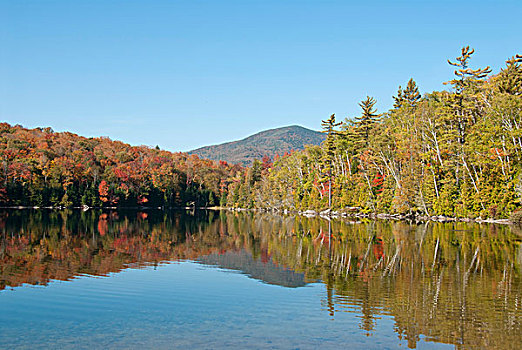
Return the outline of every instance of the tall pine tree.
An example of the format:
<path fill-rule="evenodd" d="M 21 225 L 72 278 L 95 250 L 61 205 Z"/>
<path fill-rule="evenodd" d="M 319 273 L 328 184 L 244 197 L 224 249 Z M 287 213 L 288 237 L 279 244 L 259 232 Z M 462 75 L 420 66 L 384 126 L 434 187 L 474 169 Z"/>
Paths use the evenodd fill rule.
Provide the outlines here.
<path fill-rule="evenodd" d="M 369 146 L 370 133 L 373 128 L 375 123 L 378 121 L 380 116 L 375 108 L 376 100 L 372 97 L 367 96 L 366 99 L 359 103 L 359 105 L 362 109 L 362 113 L 361 116 L 355 118 L 356 132 L 358 136 L 359 141 L 367 147 Z"/>
<path fill-rule="evenodd" d="M 398 109 L 404 106 L 408 106 L 415 107 L 420 100 L 421 99 L 421 95 L 415 82 L 412 78 L 408 81 L 406 88 L 404 91 L 400 85 L 399 87 L 397 95 L 398 96 L 394 96 L 394 108 Z"/>
<path fill-rule="evenodd" d="M 334 129 L 341 125 L 341 122 L 336 122 L 335 115 L 336 114 L 332 114 L 327 120 L 323 120 L 321 124 L 323 129 L 323 133 L 326 133 L 327 135 L 326 139 L 323 144 L 324 150 L 323 157 L 323 161 L 325 168 L 327 172 L 329 188 L 329 196 L 328 198 L 329 208 L 331 208 L 331 191 L 332 169 L 333 161 L 335 156 L 336 144 L 336 136 L 338 135 L 338 131 Z"/>
<path fill-rule="evenodd" d="M 502 69 L 500 73 L 496 76 L 497 81 L 497 85 L 499 92 L 508 94 L 518 96 L 522 95 L 522 65 L 519 63 L 522 63 L 522 55 L 517 55 L 512 57 L 506 61 L 506 68 Z"/>

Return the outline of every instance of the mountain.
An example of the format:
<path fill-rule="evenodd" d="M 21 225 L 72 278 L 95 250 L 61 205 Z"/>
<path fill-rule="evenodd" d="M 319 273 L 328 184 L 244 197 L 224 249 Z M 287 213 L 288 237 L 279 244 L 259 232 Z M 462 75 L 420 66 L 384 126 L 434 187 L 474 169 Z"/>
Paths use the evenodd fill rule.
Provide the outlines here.
<path fill-rule="evenodd" d="M 258 133 L 241 140 L 215 145 L 202 147 L 188 152 L 190 154 L 195 154 L 202 158 L 216 160 L 223 160 L 232 163 L 239 163 L 245 165 L 251 165 L 255 159 L 261 160 L 266 154 L 272 158 L 277 154 L 281 155 L 292 150 L 303 150 L 305 145 L 319 145 L 325 138 L 325 134 L 296 125 L 283 127 L 267 130 Z"/>

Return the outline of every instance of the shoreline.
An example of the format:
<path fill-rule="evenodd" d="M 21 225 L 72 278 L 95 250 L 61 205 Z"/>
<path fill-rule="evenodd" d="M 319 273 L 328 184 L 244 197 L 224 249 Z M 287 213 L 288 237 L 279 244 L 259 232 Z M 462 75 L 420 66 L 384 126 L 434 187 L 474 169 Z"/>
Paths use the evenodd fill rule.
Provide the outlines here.
<path fill-rule="evenodd" d="M 318 217 L 329 220 L 333 219 L 352 218 L 362 219 L 381 220 L 407 221 L 422 222 L 451 222 L 486 223 L 490 223 L 508 225 L 515 225 L 510 219 L 478 218 L 463 218 L 451 217 L 440 215 L 431 216 L 427 215 L 409 215 L 399 214 L 377 213 L 361 213 L 350 210 L 346 211 L 337 211 L 328 209 L 321 211 L 310 210 L 301 211 L 282 209 L 284 210 L 274 209 L 256 208 L 252 209 L 238 208 L 222 208 L 231 211 L 256 211 L 281 213 L 285 215 L 290 215 L 294 214 L 306 217 Z"/>
<path fill-rule="evenodd" d="M 354 208 L 349 208 L 343 211 L 328 210 L 318 211 L 309 209 L 304 211 L 270 208 L 237 208 L 213 206 L 214 207 L 152 207 L 143 206 L 121 207 L 96 207 L 82 206 L 78 207 L 48 206 L 44 207 L 34 206 L 0 206 L 0 209 L 23 210 L 38 210 L 42 209 L 53 210 L 78 210 L 87 211 L 92 209 L 97 210 L 196 210 L 223 210 L 240 212 L 243 211 L 253 211 L 271 213 L 276 213 L 286 215 L 297 215 L 310 218 L 315 217 L 323 218 L 327 220 L 349 218 L 379 220 L 407 221 L 420 222 L 439 222 L 444 223 L 449 222 L 488 223 L 499 224 L 506 225 L 515 225 L 510 219 L 478 218 L 461 218 L 438 215 L 433 216 L 423 215 L 412 215 L 379 213 L 360 213 Z"/>

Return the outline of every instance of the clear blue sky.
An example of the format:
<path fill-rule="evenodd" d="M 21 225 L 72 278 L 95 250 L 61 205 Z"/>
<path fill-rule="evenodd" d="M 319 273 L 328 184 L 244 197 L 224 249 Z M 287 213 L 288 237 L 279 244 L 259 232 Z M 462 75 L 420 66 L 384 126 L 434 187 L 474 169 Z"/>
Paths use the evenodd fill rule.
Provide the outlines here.
<path fill-rule="evenodd" d="M 291 1 L 275 0 L 251 1 L 131 1 L 48 1 L 0 0 L 0 120 L 29 127 L 50 126 L 57 131 L 70 131 L 87 136 L 105 136 L 134 144 L 158 145 L 164 149 L 179 151 L 240 138 L 264 129 L 295 124 L 319 130 L 321 120 L 335 112 L 339 120 L 359 114 L 357 103 L 368 95 L 376 97 L 379 111 L 389 110 L 398 87 L 413 76 L 423 93 L 443 89 L 442 82 L 451 79 L 452 71 L 445 59 L 457 57 L 462 46 L 469 45 L 477 50 L 471 64 L 476 67 L 491 65 L 496 73 L 507 58 L 522 51 L 521 21 L 522 17 L 522 1 Z"/>

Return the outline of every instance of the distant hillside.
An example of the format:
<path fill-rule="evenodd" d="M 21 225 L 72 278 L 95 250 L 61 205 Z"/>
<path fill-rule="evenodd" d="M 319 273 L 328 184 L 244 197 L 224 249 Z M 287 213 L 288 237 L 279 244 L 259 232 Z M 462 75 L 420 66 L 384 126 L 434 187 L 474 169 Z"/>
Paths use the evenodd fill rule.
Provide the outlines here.
<path fill-rule="evenodd" d="M 249 165 L 256 159 L 261 160 L 263 156 L 267 155 L 272 158 L 277 154 L 281 155 L 292 150 L 303 150 L 305 145 L 319 145 L 325 138 L 325 134 L 295 125 L 263 131 L 238 141 L 229 142 L 217 145 L 207 146 L 190 151 L 189 154 L 196 154 L 202 158 L 216 160 L 224 160 L 230 163 L 239 163 L 245 165 Z"/>

